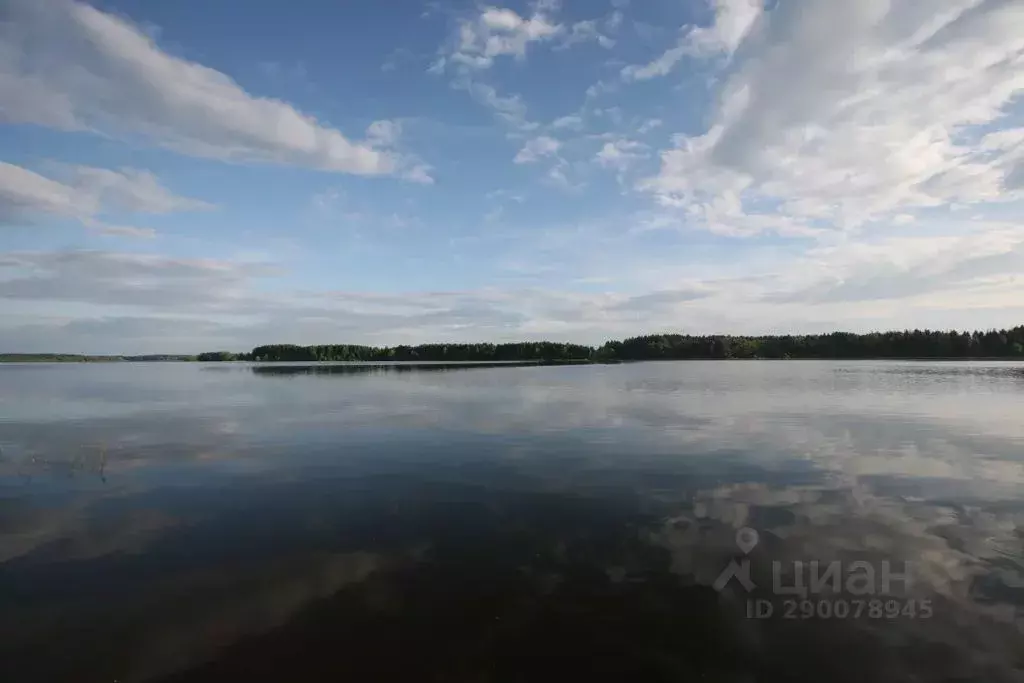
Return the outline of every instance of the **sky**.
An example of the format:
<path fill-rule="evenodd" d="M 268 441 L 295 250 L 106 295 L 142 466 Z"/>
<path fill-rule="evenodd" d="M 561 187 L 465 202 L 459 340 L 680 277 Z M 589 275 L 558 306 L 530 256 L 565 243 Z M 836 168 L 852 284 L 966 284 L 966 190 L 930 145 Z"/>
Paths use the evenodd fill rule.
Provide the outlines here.
<path fill-rule="evenodd" d="M 1011 327 L 1024 320 L 1024 2 L 1009 0 L 544 0 L 505 3 L 186 0 L 158 3 L 141 0 L 0 0 L 0 352 L 185 353 L 277 343 L 408 343 L 547 339 L 588 343 L 649 333 L 733 334 Z"/>

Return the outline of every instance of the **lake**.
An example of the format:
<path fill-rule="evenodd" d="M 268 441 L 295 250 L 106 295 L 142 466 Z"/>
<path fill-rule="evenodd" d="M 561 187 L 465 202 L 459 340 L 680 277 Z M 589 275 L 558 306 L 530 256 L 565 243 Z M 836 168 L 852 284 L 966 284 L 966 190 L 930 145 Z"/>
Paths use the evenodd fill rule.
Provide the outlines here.
<path fill-rule="evenodd" d="M 1024 681 L 1024 364 L 951 362 L 697 361 L 554 367 L 387 366 L 130 363 L 0 364 L 0 681 L 457 681 Z"/>

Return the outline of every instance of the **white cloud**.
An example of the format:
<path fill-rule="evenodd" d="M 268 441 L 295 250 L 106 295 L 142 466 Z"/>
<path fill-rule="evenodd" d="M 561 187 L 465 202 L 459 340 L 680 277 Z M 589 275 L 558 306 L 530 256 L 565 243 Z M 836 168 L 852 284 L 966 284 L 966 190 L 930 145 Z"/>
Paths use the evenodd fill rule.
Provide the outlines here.
<path fill-rule="evenodd" d="M 421 184 L 429 185 L 435 183 L 431 173 L 431 167 L 424 164 L 418 164 L 412 166 L 402 173 L 402 177 L 407 180 Z"/>
<path fill-rule="evenodd" d="M 823 303 L 897 301 L 917 300 L 927 305 L 949 305 L 959 298 L 986 307 L 1010 306 L 1020 300 L 1021 283 L 1017 277 L 1024 271 L 1024 241 L 1013 225 L 982 224 L 966 235 L 939 234 L 922 236 L 893 235 L 852 243 L 822 246 L 809 250 L 797 264 L 798 275 L 791 278 L 781 278 L 774 283 L 775 291 L 765 295 L 766 301 Z"/>
<path fill-rule="evenodd" d="M 175 258 L 152 255 L 94 251 L 26 252 L 0 255 L 0 297 L 6 310 L 16 302 L 58 302 L 92 306 L 87 317 L 75 318 L 55 326 L 37 322 L 24 326 L 12 319 L 0 318 L 0 348 L 11 350 L 13 340 L 34 339 L 43 343 L 33 348 L 53 348 L 58 342 L 73 350 L 83 350 L 75 326 L 107 316 L 112 324 L 105 333 L 92 324 L 89 349 L 148 350 L 162 341 L 148 334 L 145 325 L 133 324 L 135 339 L 121 337 L 126 306 L 133 322 L 173 315 L 180 318 L 178 345 L 191 326 L 198 335 L 184 351 L 202 350 L 206 337 L 230 338 L 241 349 L 269 340 L 299 341 L 311 337 L 368 342 L 399 343 L 434 339 L 535 338 L 551 331 L 569 333 L 589 330 L 595 341 L 600 335 L 593 329 L 613 319 L 628 321 L 632 315 L 627 295 L 582 295 L 570 292 L 530 289 L 378 294 L 351 292 L 289 292 L 277 287 L 272 295 L 255 286 L 258 279 L 280 273 L 270 265 L 226 260 Z M 651 305 L 664 310 L 666 294 L 657 301 L 637 300 L 636 307 Z M 680 302 L 692 300 L 692 294 L 681 293 Z"/>
<path fill-rule="evenodd" d="M 519 130 L 532 130 L 539 126 L 526 118 L 526 107 L 518 95 L 502 96 L 494 86 L 480 81 L 480 73 L 490 68 L 498 57 L 509 56 L 522 61 L 530 43 L 545 42 L 563 34 L 565 28 L 548 17 L 558 8 L 555 4 L 541 2 L 534 5 L 533 14 L 527 19 L 512 10 L 490 6 L 481 8 L 474 16 L 460 21 L 455 35 L 440 50 L 437 58 L 428 69 L 428 73 L 440 75 L 448 71 L 453 72 L 452 87 L 466 91 L 479 103 L 493 110 L 502 121 Z"/>
<path fill-rule="evenodd" d="M 577 115 L 567 115 L 558 118 L 551 123 L 551 127 L 554 129 L 568 129 L 577 130 L 583 127 L 583 119 Z"/>
<path fill-rule="evenodd" d="M 467 91 L 480 103 L 494 110 L 500 118 L 514 127 L 523 130 L 533 130 L 539 125 L 526 120 L 525 107 L 518 96 L 499 96 L 494 86 L 480 82 L 481 73 L 489 69 L 499 57 L 510 57 L 522 61 L 530 44 L 553 43 L 556 49 L 565 49 L 575 44 L 593 41 L 607 49 L 614 47 L 615 41 L 608 35 L 618 29 L 621 22 L 621 12 L 612 12 L 604 21 L 596 19 L 579 21 L 567 26 L 557 22 L 553 17 L 561 3 L 541 0 L 533 3 L 530 17 L 525 17 L 510 9 L 491 6 L 482 7 L 472 16 L 459 21 L 454 36 L 443 45 L 427 71 L 435 76 L 450 71 L 453 75 L 452 87 Z"/>
<path fill-rule="evenodd" d="M 535 162 L 543 158 L 551 156 L 557 153 L 561 146 L 559 141 L 547 136 L 539 136 L 528 141 L 515 156 L 514 163 L 520 164 L 531 163 Z"/>
<path fill-rule="evenodd" d="M 605 167 L 623 170 L 636 160 L 646 155 L 642 151 L 646 147 L 638 142 L 625 139 L 619 139 L 604 144 L 595 157 L 596 162 Z"/>
<path fill-rule="evenodd" d="M 642 135 L 662 126 L 664 122 L 660 119 L 656 118 L 652 118 L 645 121 L 641 124 L 637 130 L 638 134 Z"/>
<path fill-rule="evenodd" d="M 259 285 L 259 279 L 283 274 L 270 264 L 97 251 L 15 252 L 0 256 L 0 303 L 6 312 L 23 303 L 39 308 L 60 301 L 63 320 L 0 316 L 0 350 L 54 350 L 96 352 L 200 351 L 209 348 L 214 338 L 221 347 L 244 349 L 270 341 L 307 343 L 313 338 L 358 343 L 419 343 L 432 340 L 533 339 L 548 337 L 601 341 L 611 330 L 620 334 L 634 329 L 638 317 L 682 315 L 690 305 L 710 295 L 710 291 L 681 285 L 646 296 L 573 292 L 522 286 L 446 292 L 365 293 L 361 292 L 289 290 L 278 281 L 271 292 Z M 171 349 L 162 330 L 170 315 L 176 320 Z"/>
<path fill-rule="evenodd" d="M 525 57 L 527 47 L 530 43 L 550 40 L 563 32 L 563 27 L 549 19 L 543 8 L 539 8 L 527 19 L 509 9 L 485 6 L 475 17 L 460 22 L 455 41 L 440 68 L 447 64 L 472 70 L 489 68 L 497 57 L 508 56 L 521 59 Z"/>
<path fill-rule="evenodd" d="M 749 34 L 764 11 L 763 0 L 711 0 L 715 15 L 713 23 L 707 27 L 695 27 L 686 34 L 686 43 L 696 55 L 732 54 Z"/>
<path fill-rule="evenodd" d="M 668 75 L 685 56 L 701 58 L 719 55 L 731 55 L 750 33 L 763 13 L 763 0 L 711 0 L 715 18 L 710 26 L 684 26 L 678 43 L 654 60 L 644 65 L 631 65 L 623 68 L 621 74 L 624 80 L 643 80 Z"/>
<path fill-rule="evenodd" d="M 128 168 L 117 171 L 107 169 L 83 166 L 70 167 L 71 178 L 68 182 L 78 191 L 80 197 L 84 196 L 95 198 L 101 206 L 118 210 L 159 214 L 193 210 L 202 210 L 213 208 L 208 203 L 178 196 L 160 184 L 157 178 L 151 172 Z"/>
<path fill-rule="evenodd" d="M 0 255 L 0 298 L 91 303 L 103 305 L 126 305 L 197 312 L 215 310 L 228 311 L 237 305 L 240 311 L 253 293 L 247 289 L 255 278 L 275 274 L 276 270 L 265 264 L 213 259 L 177 258 L 157 255 L 88 250 L 84 251 L 18 252 Z"/>
<path fill-rule="evenodd" d="M 617 29 L 621 20 L 614 12 L 603 22 L 597 19 L 580 21 L 569 25 L 558 23 L 553 17 L 560 4 L 555 2 L 533 2 L 530 17 L 522 16 L 513 10 L 491 6 L 482 7 L 471 17 L 461 20 L 453 37 L 442 46 L 427 71 L 434 75 L 452 73 L 452 86 L 467 91 L 479 103 L 492 109 L 503 121 L 520 130 L 534 130 L 540 125 L 526 119 L 526 106 L 518 95 L 500 95 L 494 86 L 482 81 L 483 75 L 501 56 L 523 61 L 531 44 L 551 43 L 556 49 L 569 47 L 575 44 L 593 41 L 610 50 L 615 44 L 608 34 Z M 570 117 L 563 117 L 565 126 L 570 123 Z"/>
<path fill-rule="evenodd" d="M 72 0 L 39 1 L 11 0 L 0 28 L 0 117 L 9 122 L 23 122 L 69 130 L 94 130 L 108 135 L 140 137 L 182 153 L 224 160 L 288 164 L 332 171 L 368 175 L 401 173 L 403 160 L 393 153 L 374 148 L 373 141 L 356 142 L 283 101 L 251 95 L 224 74 L 165 52 L 146 33 L 126 20 Z"/>
<path fill-rule="evenodd" d="M 49 216 L 75 219 L 104 234 L 128 236 L 152 236 L 152 230 L 131 227 L 107 225 L 98 218 L 104 214 L 125 212 L 136 213 L 161 214 L 182 211 L 211 209 L 212 205 L 205 202 L 176 195 L 162 185 L 151 173 L 134 169 L 113 170 L 82 166 L 57 166 L 66 178 L 59 179 L 49 178 L 19 166 L 0 162 L 0 222 L 30 221 Z"/>
<path fill-rule="evenodd" d="M 552 338 L 594 343 L 650 331 L 682 330 L 701 333 L 815 332 L 841 328 L 860 331 L 883 328 L 1005 326 L 1008 317 L 1021 314 L 1019 273 L 1024 265 L 1024 248 L 1014 226 L 1008 224 L 977 239 L 941 237 L 883 238 L 857 248 L 821 247 L 798 259 L 754 265 L 748 261 L 679 263 L 679 252 L 669 249 L 661 261 L 627 251 L 621 242 L 601 242 L 587 226 L 576 226 L 560 235 L 539 234 L 531 247 L 523 246 L 524 272 L 496 279 L 491 286 L 448 292 L 412 291 L 389 293 L 308 290 L 290 287 L 286 272 L 264 262 L 184 258 L 99 251 L 28 252 L 0 255 L 0 351 L 35 350 L 79 352 L 190 352 L 212 348 L 246 349 L 267 342 L 407 343 Z M 598 281 L 607 291 L 628 278 L 631 292 L 583 292 L 536 284 L 554 272 L 576 281 Z M 170 315 L 177 319 L 174 339 L 152 332 Z M 51 310 L 60 301 L 61 322 L 39 312 Z M 277 277 L 272 289 L 261 285 L 266 277 Z M 519 253 L 504 255 L 511 265 Z"/>
<path fill-rule="evenodd" d="M 18 166 L 0 162 L 0 214 L 5 221 L 22 214 L 51 214 L 63 216 L 88 215 L 98 210 L 98 204 L 95 197 L 79 196 L 73 188 L 47 178 Z"/>
<path fill-rule="evenodd" d="M 636 80 L 646 80 L 668 74 L 687 52 L 686 46 L 676 46 L 666 51 L 656 59 L 644 65 L 631 65 L 624 67 L 621 72 L 622 78 L 627 81 Z"/>
<path fill-rule="evenodd" d="M 615 10 L 608 15 L 604 23 L 606 30 L 613 33 L 617 31 L 622 24 L 624 16 L 622 11 L 618 10 Z"/>
<path fill-rule="evenodd" d="M 560 165 L 556 165 L 550 169 L 546 175 L 546 178 L 551 185 L 564 189 L 568 189 L 572 186 L 565 172 L 564 166 Z"/>
<path fill-rule="evenodd" d="M 837 0 L 806 5 L 778 4 L 767 17 L 757 44 L 746 50 L 721 84 L 720 104 L 706 133 L 677 137 L 675 147 L 663 153 L 661 173 L 641 184 L 666 207 L 676 207 L 710 229 L 733 234 L 778 229 L 798 232 L 819 228 L 854 228 L 931 208 L 948 208 L 956 204 L 986 204 L 1020 198 L 1021 134 L 1012 131 L 978 134 L 1007 117 L 1009 104 L 1024 88 L 1024 7 L 1020 3 L 970 0 L 945 3 L 939 12 L 934 3 L 847 2 Z"/>
<path fill-rule="evenodd" d="M 588 100 L 593 99 L 606 94 L 616 92 L 618 88 L 615 82 L 607 81 L 599 81 L 587 87 L 585 95 Z"/>
<path fill-rule="evenodd" d="M 452 83 L 453 87 L 467 91 L 475 101 L 492 110 L 497 117 L 514 128 L 525 131 L 536 129 L 539 125 L 528 120 L 526 106 L 518 95 L 501 96 L 493 86 L 464 78 L 459 78 Z"/>
<path fill-rule="evenodd" d="M 102 235 L 146 239 L 151 239 L 156 237 L 156 231 L 151 228 L 142 228 L 133 226 L 100 224 L 94 224 L 91 220 L 89 222 L 96 232 Z"/>
<path fill-rule="evenodd" d="M 555 164 L 547 172 L 542 179 L 545 184 L 559 190 L 570 193 L 577 193 L 585 187 L 585 183 L 579 181 L 573 182 L 569 176 L 570 164 L 563 159 L 558 159 Z M 580 230 L 578 229 L 572 231 L 577 237 L 581 236 Z"/>
<path fill-rule="evenodd" d="M 560 47 L 564 49 L 580 43 L 584 43 L 592 41 L 596 43 L 603 48 L 610 49 L 614 47 L 616 43 L 615 40 L 601 32 L 598 20 L 592 19 L 577 22 L 571 25 L 568 30 L 564 32 Z"/>
<path fill-rule="evenodd" d="M 373 121 L 367 129 L 366 134 L 369 141 L 376 145 L 384 147 L 389 147 L 395 145 L 398 141 L 401 134 L 401 124 L 395 121 L 383 120 Z"/>

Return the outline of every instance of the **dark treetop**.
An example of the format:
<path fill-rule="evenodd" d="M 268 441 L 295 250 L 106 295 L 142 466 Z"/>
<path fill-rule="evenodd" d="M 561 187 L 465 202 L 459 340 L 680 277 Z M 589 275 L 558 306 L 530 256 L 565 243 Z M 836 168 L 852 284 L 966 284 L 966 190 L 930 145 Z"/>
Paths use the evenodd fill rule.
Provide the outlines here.
<path fill-rule="evenodd" d="M 608 362 L 634 360 L 789 358 L 824 359 L 911 358 L 1024 358 L 1024 325 L 1012 329 L 968 332 L 923 330 L 880 332 L 860 335 L 842 332 L 818 335 L 698 336 L 671 334 L 649 335 L 608 342 L 597 348 L 577 344 L 550 342 L 443 344 L 385 347 L 340 344 L 303 346 L 286 344 L 258 346 L 249 353 L 214 352 L 199 354 L 199 361 L 251 360 L 256 361 L 581 361 Z"/>

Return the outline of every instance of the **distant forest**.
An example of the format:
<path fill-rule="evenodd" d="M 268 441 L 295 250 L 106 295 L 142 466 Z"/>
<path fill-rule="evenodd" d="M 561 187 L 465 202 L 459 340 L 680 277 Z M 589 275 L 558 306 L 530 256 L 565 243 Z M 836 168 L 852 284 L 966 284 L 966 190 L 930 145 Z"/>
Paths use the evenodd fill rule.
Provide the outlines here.
<path fill-rule="evenodd" d="M 969 332 L 917 330 L 857 334 L 840 332 L 819 335 L 701 336 L 670 334 L 649 335 L 608 342 L 599 347 L 565 343 L 545 342 L 446 344 L 427 344 L 415 346 L 376 347 L 356 345 L 266 345 L 256 347 L 249 353 L 214 352 L 199 354 L 197 361 L 249 360 L 254 361 L 500 361 L 610 362 L 640 360 L 727 359 L 841 359 L 906 358 L 1024 358 L 1024 325 L 1012 329 Z"/>

